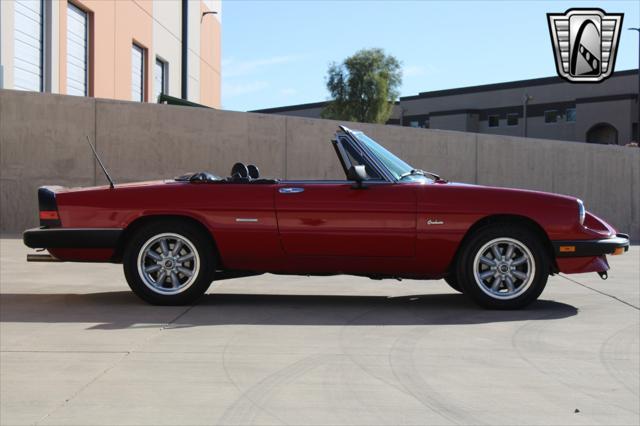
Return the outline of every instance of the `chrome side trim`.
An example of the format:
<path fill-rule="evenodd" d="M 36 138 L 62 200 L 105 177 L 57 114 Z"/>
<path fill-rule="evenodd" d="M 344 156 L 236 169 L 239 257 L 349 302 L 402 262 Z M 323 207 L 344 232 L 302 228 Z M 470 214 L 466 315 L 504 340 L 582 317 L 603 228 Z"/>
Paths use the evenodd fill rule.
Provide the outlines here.
<path fill-rule="evenodd" d="M 235 221 L 238 222 L 244 223 L 249 222 L 258 222 L 258 219 L 256 218 L 236 218 Z"/>
<path fill-rule="evenodd" d="M 279 192 L 285 194 L 299 193 L 304 192 L 304 188 L 298 187 L 285 187 L 279 189 Z"/>

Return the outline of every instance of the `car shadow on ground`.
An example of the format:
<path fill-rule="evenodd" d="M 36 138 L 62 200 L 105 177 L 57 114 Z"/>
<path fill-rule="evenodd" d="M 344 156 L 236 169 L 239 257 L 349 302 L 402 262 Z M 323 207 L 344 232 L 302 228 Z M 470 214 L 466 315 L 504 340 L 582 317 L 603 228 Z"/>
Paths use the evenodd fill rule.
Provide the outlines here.
<path fill-rule="evenodd" d="M 93 329 L 120 329 L 136 326 L 163 327 L 172 328 L 227 325 L 333 325 L 337 326 L 386 325 L 435 325 L 478 324 L 513 321 L 562 319 L 576 315 L 579 310 L 575 307 L 561 302 L 538 300 L 525 309 L 513 311 L 495 311 L 479 308 L 462 294 L 443 294 L 415 295 L 396 297 L 361 295 L 232 294 L 224 293 L 208 293 L 194 306 L 170 307 L 151 306 L 141 301 L 129 291 L 80 294 L 0 294 L 0 322 L 87 323 Z"/>

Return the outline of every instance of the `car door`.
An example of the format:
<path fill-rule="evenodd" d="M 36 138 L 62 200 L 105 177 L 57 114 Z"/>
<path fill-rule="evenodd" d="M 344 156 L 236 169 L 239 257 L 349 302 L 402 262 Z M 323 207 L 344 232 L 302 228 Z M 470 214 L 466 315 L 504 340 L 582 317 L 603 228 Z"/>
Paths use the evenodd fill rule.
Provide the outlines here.
<path fill-rule="evenodd" d="M 340 182 L 282 182 L 276 191 L 275 200 L 278 225 L 282 246 L 287 256 L 333 256 L 356 257 L 411 257 L 415 256 L 416 210 L 415 189 L 410 185 L 400 185 L 384 182 L 367 184 L 366 189 L 355 189 L 353 182 L 344 181 Z"/>
<path fill-rule="evenodd" d="M 202 217 L 214 234 L 216 247 L 226 269 L 250 270 L 267 270 L 276 269 L 284 260 L 284 253 L 279 238 L 274 203 L 275 184 L 253 184 L 248 183 L 233 183 L 193 184 L 186 187 L 183 205 L 190 203 L 194 206 L 192 210 Z"/>
<path fill-rule="evenodd" d="M 338 134 L 336 140 L 332 141 L 345 173 L 352 166 L 363 165 L 369 178 L 362 186 L 350 181 L 293 181 L 280 183 L 275 194 L 275 202 L 278 225 L 282 245 L 287 256 L 321 256 L 409 258 L 415 256 L 416 218 L 416 201 L 415 188 L 411 185 L 400 185 L 385 179 L 384 173 L 346 134 Z"/>

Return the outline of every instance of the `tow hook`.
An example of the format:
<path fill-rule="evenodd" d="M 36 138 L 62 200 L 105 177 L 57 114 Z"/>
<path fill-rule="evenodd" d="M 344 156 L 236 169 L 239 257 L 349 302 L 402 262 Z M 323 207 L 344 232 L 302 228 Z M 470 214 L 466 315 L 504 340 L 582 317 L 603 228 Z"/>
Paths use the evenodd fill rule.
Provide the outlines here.
<path fill-rule="evenodd" d="M 608 277 L 608 275 L 606 271 L 600 271 L 596 273 L 600 276 L 600 277 L 602 280 L 606 280 Z"/>

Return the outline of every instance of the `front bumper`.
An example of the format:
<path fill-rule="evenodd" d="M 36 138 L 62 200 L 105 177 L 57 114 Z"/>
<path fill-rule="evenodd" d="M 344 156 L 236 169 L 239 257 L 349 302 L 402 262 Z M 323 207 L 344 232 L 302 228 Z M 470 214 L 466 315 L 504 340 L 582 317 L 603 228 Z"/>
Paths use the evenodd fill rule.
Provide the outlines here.
<path fill-rule="evenodd" d="M 592 240 L 580 240 L 558 241 L 552 241 L 552 243 L 556 257 L 560 258 L 565 257 L 588 257 L 608 255 L 621 254 L 629 250 L 629 235 L 619 233 L 614 237 L 604 239 Z"/>
<path fill-rule="evenodd" d="M 23 241 L 25 245 L 31 248 L 74 249 L 116 248 L 123 230 L 115 228 L 34 228 L 25 231 L 23 234 Z"/>

